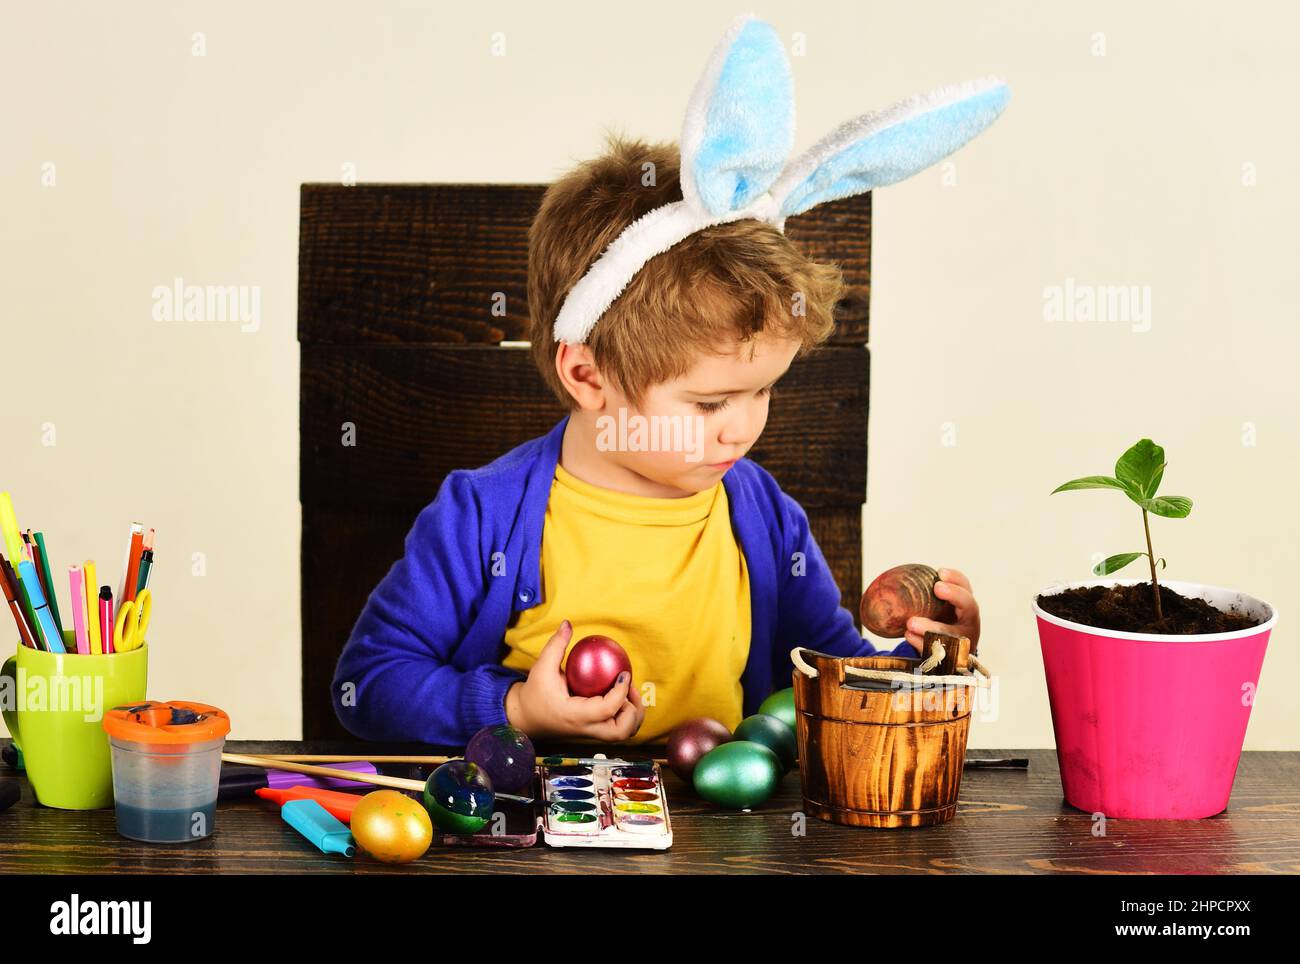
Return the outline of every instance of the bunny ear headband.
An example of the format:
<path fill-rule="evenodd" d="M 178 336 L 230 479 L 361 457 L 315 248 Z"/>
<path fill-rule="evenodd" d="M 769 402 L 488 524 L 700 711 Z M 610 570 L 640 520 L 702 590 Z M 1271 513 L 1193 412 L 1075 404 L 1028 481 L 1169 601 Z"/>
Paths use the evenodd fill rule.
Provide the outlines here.
<path fill-rule="evenodd" d="M 656 207 L 633 222 L 612 242 L 568 294 L 554 324 L 554 339 L 575 344 L 584 343 L 595 324 L 646 262 L 692 234 L 710 226 L 744 218 L 760 219 L 783 231 L 785 219 L 821 203 L 852 196 L 905 179 L 948 156 L 989 126 L 1000 114 L 1011 96 L 1006 83 L 993 77 L 939 89 L 846 121 L 800 156 L 785 163 L 793 145 L 794 114 L 792 80 L 784 48 L 773 27 L 750 13 L 736 18 L 711 55 L 689 101 L 680 142 L 682 200 Z"/>

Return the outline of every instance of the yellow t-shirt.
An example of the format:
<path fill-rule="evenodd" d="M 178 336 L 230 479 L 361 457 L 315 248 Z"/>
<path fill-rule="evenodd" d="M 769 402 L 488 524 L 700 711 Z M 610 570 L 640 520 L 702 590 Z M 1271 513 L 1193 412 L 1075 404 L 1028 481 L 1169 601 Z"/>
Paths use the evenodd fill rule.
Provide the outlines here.
<path fill-rule="evenodd" d="M 541 549 L 542 603 L 521 612 L 505 634 L 507 667 L 527 671 L 564 618 L 573 624 L 573 643 L 590 634 L 607 635 L 620 643 L 629 654 L 636 686 L 646 707 L 645 719 L 633 742 L 662 742 L 679 723 L 694 716 L 709 716 L 733 730 L 742 719 L 743 693 L 740 680 L 748 658 L 751 624 L 749 579 L 745 559 L 732 531 L 726 491 L 721 481 L 711 488 L 682 498 L 649 497 L 610 490 L 580 480 L 557 464 L 546 511 Z"/>

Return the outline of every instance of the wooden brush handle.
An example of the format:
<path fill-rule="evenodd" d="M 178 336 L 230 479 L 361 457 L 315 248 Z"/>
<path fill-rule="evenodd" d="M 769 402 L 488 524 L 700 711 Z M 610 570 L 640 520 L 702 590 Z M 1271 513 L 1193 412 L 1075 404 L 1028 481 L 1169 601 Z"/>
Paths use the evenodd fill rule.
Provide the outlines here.
<path fill-rule="evenodd" d="M 353 771 L 291 762 L 264 757 L 227 753 L 222 753 L 222 762 L 298 773 L 308 775 L 353 781 L 383 787 L 422 792 L 425 787 L 425 781 L 391 777 L 379 774 L 358 773 Z"/>

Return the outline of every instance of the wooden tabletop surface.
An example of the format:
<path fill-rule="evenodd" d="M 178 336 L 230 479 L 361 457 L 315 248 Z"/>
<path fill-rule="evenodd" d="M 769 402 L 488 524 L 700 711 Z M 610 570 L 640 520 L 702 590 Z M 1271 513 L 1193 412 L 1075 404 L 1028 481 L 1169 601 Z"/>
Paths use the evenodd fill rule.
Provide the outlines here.
<path fill-rule="evenodd" d="M 351 858 L 322 854 L 281 821 L 274 807 L 257 799 L 219 803 L 213 836 L 188 844 L 149 845 L 118 836 L 112 810 L 73 812 L 39 807 L 25 779 L 21 801 L 0 814 L 0 872 L 45 874 L 348 873 L 362 874 L 472 872 L 497 873 L 992 873 L 1142 874 L 1155 873 L 1300 874 L 1300 752 L 1250 752 L 1243 754 L 1228 810 L 1200 822 L 1109 820 L 1104 835 L 1095 835 L 1092 817 L 1063 803 L 1054 750 L 976 751 L 969 752 L 968 759 L 1010 756 L 1029 757 L 1028 771 L 966 769 L 957 816 L 948 825 L 891 831 L 851 828 L 799 817 L 802 807 L 798 774 L 790 773 L 774 797 L 750 814 L 720 810 L 696 797 L 674 774 L 666 773 L 665 786 L 674 828 L 674 846 L 666 852 L 555 849 L 542 844 L 522 849 L 435 846 L 413 865 L 388 866 L 362 855 Z M 230 742 L 226 750 L 238 753 L 352 753 L 358 744 L 279 742 Z M 371 752 L 407 752 L 411 749 L 367 746 Z"/>

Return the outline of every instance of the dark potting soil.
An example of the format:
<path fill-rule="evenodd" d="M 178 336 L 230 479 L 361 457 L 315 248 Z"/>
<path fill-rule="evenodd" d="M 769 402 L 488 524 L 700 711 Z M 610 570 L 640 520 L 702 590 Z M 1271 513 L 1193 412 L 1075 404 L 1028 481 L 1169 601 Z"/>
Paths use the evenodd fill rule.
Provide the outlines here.
<path fill-rule="evenodd" d="M 1037 604 L 1046 612 L 1063 619 L 1089 626 L 1125 632 L 1186 635 L 1228 632 L 1256 626 L 1263 621 L 1234 607 L 1229 613 L 1218 609 L 1202 599 L 1187 597 L 1164 586 L 1159 587 L 1164 622 L 1157 622 L 1151 582 L 1132 585 L 1104 587 L 1098 586 L 1076 588 L 1037 597 Z"/>

